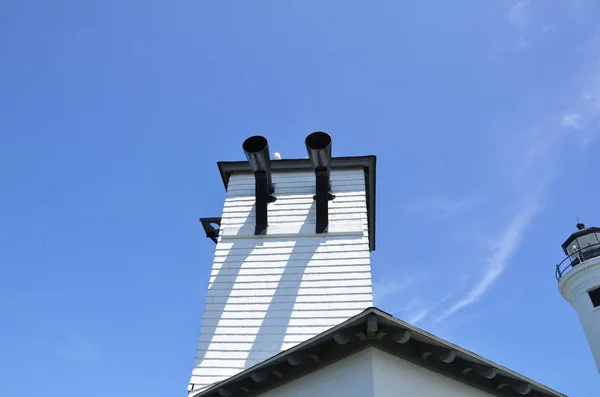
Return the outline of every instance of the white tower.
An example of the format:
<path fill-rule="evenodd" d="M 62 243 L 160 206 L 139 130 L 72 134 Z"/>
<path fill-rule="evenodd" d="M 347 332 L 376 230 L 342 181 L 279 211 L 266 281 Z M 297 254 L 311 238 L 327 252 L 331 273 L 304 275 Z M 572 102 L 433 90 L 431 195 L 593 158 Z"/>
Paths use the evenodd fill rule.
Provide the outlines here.
<path fill-rule="evenodd" d="M 322 131 L 307 136 L 305 143 L 310 159 L 282 159 L 277 155 L 271 162 L 267 140 L 261 136 L 250 137 L 242 145 L 248 161 L 219 162 L 218 166 L 227 192 L 221 218 L 201 218 L 207 236 L 217 243 L 208 288 L 196 358 L 188 390 L 193 395 L 211 385 L 230 377 L 341 323 L 373 305 L 370 253 L 375 247 L 375 156 L 351 157 L 331 157 L 331 137 Z"/>
<path fill-rule="evenodd" d="M 582 325 L 596 364 L 600 373 L 600 228 L 596 227 L 586 228 L 583 223 L 578 223 L 576 228 L 580 229 L 572 235 L 561 245 L 567 257 L 561 264 L 557 265 L 556 274 L 559 284 L 560 292 L 576 311 Z"/>

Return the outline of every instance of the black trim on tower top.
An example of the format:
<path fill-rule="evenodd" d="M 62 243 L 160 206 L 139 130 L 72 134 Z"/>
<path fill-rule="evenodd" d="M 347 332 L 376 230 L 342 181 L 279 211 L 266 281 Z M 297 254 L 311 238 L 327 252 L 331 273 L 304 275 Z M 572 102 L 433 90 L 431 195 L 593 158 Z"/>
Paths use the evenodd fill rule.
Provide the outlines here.
<path fill-rule="evenodd" d="M 376 156 L 370 155 L 368 156 L 344 157 L 332 157 L 331 162 L 331 168 L 335 170 L 341 169 L 358 167 L 364 170 L 366 190 L 366 197 L 367 215 L 369 238 L 369 249 L 374 252 L 376 245 L 376 186 Z M 310 159 L 282 159 L 270 161 L 270 168 L 274 172 L 314 171 Z M 233 172 L 240 173 L 253 173 L 252 169 L 247 161 L 222 161 L 217 163 L 225 189 L 227 189 L 230 177 Z"/>

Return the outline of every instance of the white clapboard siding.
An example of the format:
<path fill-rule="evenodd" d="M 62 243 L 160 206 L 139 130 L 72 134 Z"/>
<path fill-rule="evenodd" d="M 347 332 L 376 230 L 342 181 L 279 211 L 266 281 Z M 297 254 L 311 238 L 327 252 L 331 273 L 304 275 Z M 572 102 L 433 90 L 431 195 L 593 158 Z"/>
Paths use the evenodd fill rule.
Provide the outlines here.
<path fill-rule="evenodd" d="M 263 238 L 276 238 L 294 236 L 298 238 L 315 235 L 315 222 L 282 222 L 270 221 L 268 227 L 268 234 Z M 350 236 L 355 237 L 368 233 L 367 225 L 365 221 L 358 220 L 344 220 L 342 221 L 329 222 L 328 230 L 327 234 L 333 236 Z M 255 239 L 254 233 L 255 225 L 249 223 L 242 225 L 237 224 L 233 225 L 229 224 L 220 228 L 218 241 L 231 238 L 237 239 L 240 238 L 248 238 Z"/>
<path fill-rule="evenodd" d="M 274 223 L 293 223 L 316 222 L 316 216 L 315 211 L 305 214 L 296 214 L 288 212 L 281 214 L 273 214 L 269 213 L 268 220 L 269 224 Z M 329 218 L 329 222 L 342 221 L 366 221 L 366 214 L 354 213 L 332 214 L 330 213 Z M 254 214 L 247 216 L 227 216 L 227 222 L 229 226 L 251 224 L 253 227 L 255 223 L 255 216 Z"/>
<path fill-rule="evenodd" d="M 250 261 L 246 262 L 236 261 L 217 262 L 213 268 L 213 272 L 215 276 L 242 272 L 245 270 L 250 274 L 253 272 L 258 275 L 265 274 L 257 270 L 252 271 L 252 269 L 274 269 L 272 268 L 286 269 L 299 268 L 307 270 L 302 273 L 309 273 L 313 271 L 307 269 L 318 267 L 325 267 L 332 268 L 333 273 L 338 271 L 333 268 L 344 266 L 368 265 L 369 258 L 363 258 L 359 257 L 355 259 L 338 259 L 338 257 L 329 259 L 323 258 L 314 261 L 297 259 L 287 261 L 280 259 L 261 262 L 259 261 Z"/>
<path fill-rule="evenodd" d="M 315 212 L 316 208 L 311 201 L 304 204 L 297 204 L 289 203 L 283 200 L 280 200 L 270 204 L 269 212 L 275 215 L 291 211 L 302 211 Z M 361 201 L 353 202 L 346 201 L 330 202 L 328 207 L 331 214 L 352 213 L 364 210 L 366 206 L 361 196 Z M 253 209 L 254 204 L 242 206 L 238 205 L 225 208 L 223 212 L 226 216 L 238 214 L 248 215 Z"/>
<path fill-rule="evenodd" d="M 272 174 L 272 182 L 278 186 L 285 184 L 310 184 L 314 185 L 315 181 L 314 173 L 308 172 L 280 172 Z M 332 183 L 345 180 L 356 181 L 356 170 L 337 170 L 332 173 L 331 178 Z M 248 185 L 249 186 L 254 186 L 254 180 L 251 178 L 237 178 L 239 179 L 229 181 L 229 187 L 242 186 Z"/>
<path fill-rule="evenodd" d="M 211 271 L 211 279 L 214 275 L 214 279 L 221 276 L 236 276 L 235 281 L 241 280 L 245 276 L 252 277 L 252 282 L 254 282 L 254 277 L 261 277 L 261 281 L 264 276 L 282 276 L 284 273 L 289 275 L 294 274 L 293 279 L 307 279 L 317 277 L 312 275 L 318 275 L 333 273 L 345 273 L 341 275 L 336 274 L 331 277 L 337 277 L 341 276 L 345 280 L 347 275 L 356 273 L 360 274 L 370 270 L 370 266 L 366 265 L 346 266 L 302 266 L 298 265 L 283 268 L 271 266 L 272 267 L 234 268 L 222 268 Z M 257 266 L 265 265 L 265 263 L 255 262 Z M 291 275 L 288 279 L 291 280 Z"/>
<path fill-rule="evenodd" d="M 237 343 L 248 343 L 255 344 L 256 335 L 240 334 L 242 335 L 222 334 L 217 335 L 209 335 L 211 336 L 201 335 L 198 342 L 201 344 L 205 342 L 212 343 L 226 343 L 227 345 L 231 344 L 235 345 Z M 286 334 L 281 340 L 281 335 L 275 334 L 266 334 L 262 343 L 274 343 L 272 342 L 281 343 L 299 343 L 304 341 L 304 336 L 297 334 Z"/>
<path fill-rule="evenodd" d="M 332 280 L 345 280 L 362 279 L 366 277 L 366 274 L 357 273 L 341 274 L 337 273 L 317 274 L 306 274 L 290 273 L 285 276 L 286 285 L 290 285 L 290 283 L 298 283 L 302 281 Z M 284 277 L 280 275 L 267 274 L 263 275 L 255 274 L 257 275 L 219 275 L 210 277 L 210 283 L 226 282 L 245 283 L 270 282 L 277 282 L 281 284 Z"/>
<path fill-rule="evenodd" d="M 318 312 L 312 311 L 296 311 L 291 313 L 291 314 L 285 311 L 273 311 L 269 313 L 269 318 L 309 318 L 307 319 L 316 318 L 335 318 L 339 317 L 344 318 L 348 318 L 356 314 L 356 310 L 346 309 L 341 309 L 339 310 L 331 310 Z M 249 312 L 241 314 L 233 312 L 211 311 L 206 311 L 204 317 L 206 319 L 214 318 L 219 319 L 264 319 L 266 312 Z"/>
<path fill-rule="evenodd" d="M 276 319 L 271 319 L 267 322 L 269 326 L 284 326 L 288 327 L 301 326 L 326 326 L 330 325 L 331 321 L 329 318 L 305 319 L 301 318 L 294 318 L 290 319 L 284 318 L 280 318 Z M 208 327 L 236 327 L 239 325 L 240 319 L 204 319 L 204 324 Z M 264 319 L 244 319 L 244 325 L 248 327 L 262 327 L 265 323 Z"/>
<path fill-rule="evenodd" d="M 322 235 L 314 235 L 312 236 L 305 236 L 301 239 L 295 237 L 281 237 L 274 240 L 269 239 L 253 240 L 228 240 L 220 242 L 217 246 L 216 250 L 226 250 L 246 249 L 250 248 L 252 253 L 255 248 L 256 249 L 288 247 L 311 247 L 316 250 L 322 247 L 327 247 L 336 245 L 345 245 L 368 244 L 368 240 L 366 236 L 354 236 L 350 237 L 346 236 Z"/>
<path fill-rule="evenodd" d="M 211 333 L 217 335 L 254 335 L 256 343 L 257 332 L 261 332 L 261 340 L 263 335 L 281 335 L 280 330 L 276 329 L 271 329 L 261 330 L 261 327 L 251 327 L 240 324 L 240 325 L 232 327 L 227 327 L 223 326 L 221 327 L 211 326 L 201 327 L 201 332 Z M 286 334 L 304 335 L 306 340 L 338 324 L 338 323 L 326 326 L 301 326 L 287 327 Z M 360 310 L 356 312 L 360 314 Z"/>
<path fill-rule="evenodd" d="M 326 310 L 346 308 L 366 309 L 369 305 L 365 306 L 362 302 L 370 300 L 366 297 L 358 301 L 338 303 L 340 302 L 324 302 L 320 301 L 316 303 L 300 303 L 296 302 L 290 305 L 286 302 L 280 303 L 268 303 L 264 304 L 260 303 L 245 303 L 233 304 L 227 303 L 226 305 L 206 302 L 205 307 L 206 310 L 214 310 L 218 308 L 224 311 L 235 311 L 242 312 L 251 311 L 296 310 Z"/>
<path fill-rule="evenodd" d="M 245 352 L 251 349 L 258 352 L 269 352 L 276 351 L 280 348 L 278 343 L 270 342 L 272 343 L 264 343 L 259 345 L 252 343 L 214 343 L 206 344 L 208 350 L 204 354 L 206 358 L 210 358 L 217 359 L 221 358 L 228 359 L 245 359 L 247 354 Z M 298 343 L 284 343 L 285 347 L 290 348 L 296 345 Z"/>
<path fill-rule="evenodd" d="M 364 173 L 362 169 L 333 170 L 331 175 L 332 189 L 335 199 L 329 202 L 329 233 L 317 235 L 315 231 L 316 215 L 316 203 L 313 198 L 316 183 L 312 172 L 278 172 L 272 174 L 277 200 L 268 206 L 268 227 L 266 236 L 254 236 L 255 215 L 254 178 L 249 174 L 234 174 L 230 177 L 221 220 L 221 228 L 209 281 L 209 289 L 205 305 L 195 364 L 190 382 L 190 390 L 202 389 L 236 374 L 347 320 L 373 304 Z"/>
<path fill-rule="evenodd" d="M 224 257 L 230 258 L 241 257 L 249 259 L 250 254 L 261 255 L 288 255 L 292 254 L 292 250 L 295 254 L 308 253 L 318 255 L 325 253 L 348 253 L 346 252 L 364 253 L 368 255 L 368 242 L 362 242 L 359 244 L 349 244 L 327 245 L 320 246 L 316 248 L 309 246 L 270 246 L 266 245 L 253 248 L 217 249 L 215 252 L 215 261 L 222 261 Z"/>
<path fill-rule="evenodd" d="M 299 205 L 298 209 L 301 210 L 307 208 L 314 204 L 313 196 L 314 194 L 314 189 L 307 189 L 307 193 L 283 193 L 279 190 L 273 194 L 278 198 L 275 202 L 268 204 L 276 208 L 282 205 L 287 205 L 294 204 Z M 334 190 L 336 198 L 330 202 L 333 206 L 343 202 L 363 203 L 366 197 L 366 193 L 357 191 L 351 192 L 335 192 Z M 230 196 L 228 193 L 224 207 L 226 208 L 240 206 L 253 206 L 255 202 L 254 189 L 252 189 L 249 195 Z M 339 202 L 335 203 L 336 199 Z"/>
<path fill-rule="evenodd" d="M 323 290 L 332 287 L 348 287 L 371 286 L 371 276 L 365 276 L 365 278 L 348 280 L 335 280 L 303 281 L 298 285 L 297 283 L 283 282 L 258 282 L 251 285 L 247 283 L 237 283 L 233 282 L 227 283 L 213 283 L 209 284 L 209 290 L 217 289 L 238 290 L 281 289 L 292 288 L 290 289 L 298 290 L 306 288 L 311 288 Z"/>
<path fill-rule="evenodd" d="M 322 302 L 344 302 L 357 300 L 358 301 L 365 300 L 364 294 L 332 295 L 324 295 L 317 298 L 312 295 L 301 295 L 297 296 L 291 295 L 278 295 L 274 296 L 242 297 L 207 297 L 206 303 L 218 303 L 241 304 L 255 304 L 268 303 L 268 304 L 293 302 L 298 303 L 309 303 L 314 302 L 315 299 L 319 299 Z"/>
<path fill-rule="evenodd" d="M 369 251 L 364 249 L 360 250 L 350 247 L 346 251 L 340 250 L 332 252 L 320 252 L 313 249 L 311 253 L 304 249 L 300 252 L 297 250 L 290 250 L 286 253 L 279 253 L 272 250 L 256 250 L 255 255 L 248 254 L 244 255 L 237 252 L 230 251 L 230 255 L 222 256 L 224 255 L 215 256 L 214 263 L 220 263 L 237 262 L 242 261 L 242 263 L 253 262 L 275 262 L 292 260 L 298 262 L 303 261 L 305 264 L 307 260 L 323 260 L 327 261 L 334 260 L 343 261 L 347 253 L 352 253 L 353 258 L 369 258 Z"/>
<path fill-rule="evenodd" d="M 321 295 L 326 296 L 342 294 L 371 294 L 372 290 L 370 286 L 361 286 L 357 287 L 345 286 L 340 287 L 320 288 L 316 289 L 310 288 L 288 289 L 284 289 L 279 292 L 277 296 L 319 296 Z M 250 290 L 238 289 L 215 289 L 217 288 L 209 290 L 207 297 L 231 297 L 232 299 L 238 297 L 256 297 L 265 296 L 269 297 L 273 296 L 271 289 L 254 289 Z"/>
<path fill-rule="evenodd" d="M 364 256 L 366 252 L 356 251 L 349 251 L 357 256 L 355 258 L 349 259 L 339 258 L 345 253 L 336 253 L 314 254 L 318 257 L 313 261 L 310 257 L 310 253 L 303 253 L 299 255 L 291 257 L 288 255 L 264 255 L 269 258 L 264 261 L 258 260 L 255 256 L 251 256 L 245 259 L 253 259 L 244 261 L 243 256 L 217 257 L 213 267 L 213 275 L 232 273 L 232 271 L 249 271 L 252 269 L 287 268 L 286 269 L 297 267 L 304 269 L 319 267 L 329 267 L 369 265 L 369 258 Z M 286 260 L 286 257 L 291 259 Z"/>

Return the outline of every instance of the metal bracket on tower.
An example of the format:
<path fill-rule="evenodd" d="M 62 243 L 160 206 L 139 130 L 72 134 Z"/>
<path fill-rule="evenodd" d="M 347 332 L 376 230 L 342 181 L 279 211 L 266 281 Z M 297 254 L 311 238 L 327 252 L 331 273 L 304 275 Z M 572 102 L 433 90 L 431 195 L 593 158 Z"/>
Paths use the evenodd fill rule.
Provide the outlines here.
<path fill-rule="evenodd" d="M 333 200 L 336 196 L 331 194 L 331 186 L 329 180 L 329 170 L 315 170 L 316 184 L 316 195 L 312 196 L 316 203 L 316 233 L 326 233 L 328 226 L 328 201 Z"/>
<path fill-rule="evenodd" d="M 207 238 L 210 238 L 213 242 L 217 243 L 220 227 L 221 221 L 221 217 L 213 217 L 211 218 L 201 218 L 199 219 L 205 232 Z"/>
<path fill-rule="evenodd" d="M 274 190 L 274 186 L 269 184 L 269 180 L 266 172 L 264 171 L 254 172 L 255 180 L 255 193 L 256 203 L 255 210 L 256 214 L 255 235 L 262 235 L 266 233 L 268 222 L 268 210 L 267 208 L 269 203 L 276 201 L 276 197 L 273 196 Z"/>

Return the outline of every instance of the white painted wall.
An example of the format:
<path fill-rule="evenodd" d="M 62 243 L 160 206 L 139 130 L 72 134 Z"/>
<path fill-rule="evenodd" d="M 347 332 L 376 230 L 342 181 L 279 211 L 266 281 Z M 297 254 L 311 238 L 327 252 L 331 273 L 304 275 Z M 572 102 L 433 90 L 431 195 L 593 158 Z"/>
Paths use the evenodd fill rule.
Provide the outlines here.
<path fill-rule="evenodd" d="M 374 397 L 390 397 L 394 396 L 411 397 L 488 397 L 493 395 L 473 387 L 393 356 L 377 349 L 372 349 Z"/>
<path fill-rule="evenodd" d="M 393 356 L 374 348 L 369 348 L 363 351 L 306 376 L 264 393 L 260 397 L 329 397 L 333 396 L 356 397 L 489 397 L 491 394 L 443 376 Z"/>
<path fill-rule="evenodd" d="M 374 397 L 373 391 L 374 389 L 373 380 L 373 366 L 372 353 L 371 349 L 367 349 L 331 365 L 267 392 L 261 395 L 261 397 L 362 397 Z"/>
<path fill-rule="evenodd" d="M 324 331 L 344 321 L 373 305 L 364 174 L 362 169 L 333 170 L 331 176 L 332 192 L 337 197 L 329 203 L 329 234 L 315 235 L 316 203 L 313 199 L 315 180 L 313 172 L 273 172 L 277 201 L 268 206 L 269 226 L 267 236 L 254 236 L 255 215 L 254 206 L 254 177 L 249 174 L 231 175 L 222 217 L 221 229 L 209 282 L 209 290 L 205 306 L 195 365 L 193 370 L 189 389 L 198 390 L 236 374 Z"/>
<path fill-rule="evenodd" d="M 599 372 L 600 372 L 600 307 L 594 308 L 590 298 L 587 292 L 600 286 L 600 257 L 596 257 L 576 266 L 563 276 L 559 283 L 559 288 L 560 292 L 576 311 L 583 328 Z"/>

